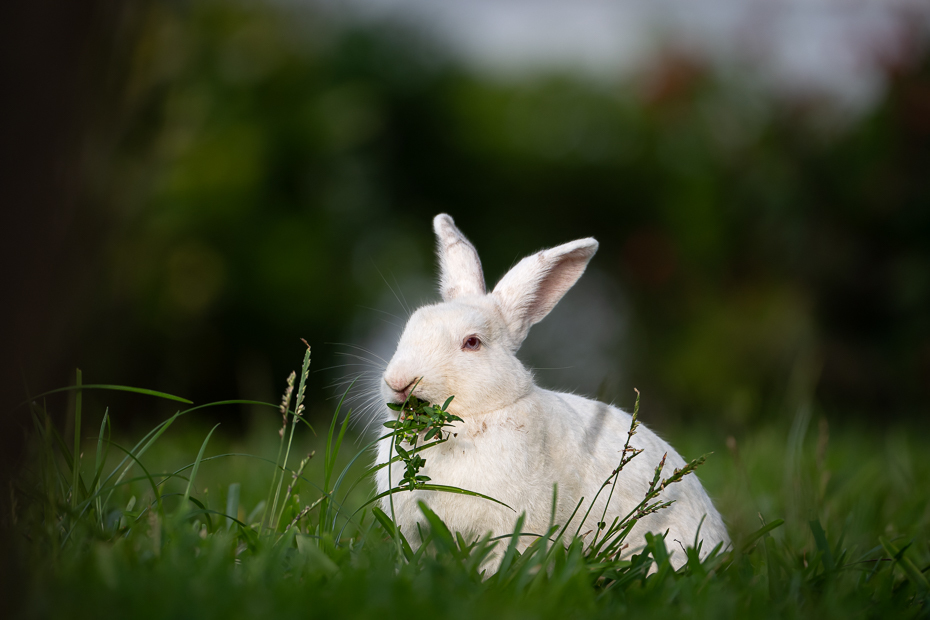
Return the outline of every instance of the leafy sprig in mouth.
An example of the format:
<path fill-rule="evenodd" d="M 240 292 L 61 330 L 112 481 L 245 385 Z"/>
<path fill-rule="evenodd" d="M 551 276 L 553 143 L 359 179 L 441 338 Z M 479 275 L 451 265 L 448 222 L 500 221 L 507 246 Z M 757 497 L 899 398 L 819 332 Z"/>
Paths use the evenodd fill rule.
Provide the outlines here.
<path fill-rule="evenodd" d="M 461 418 L 448 412 L 447 409 L 455 396 L 450 396 L 441 407 L 411 395 L 403 404 L 387 403 L 388 408 L 399 412 L 398 419 L 385 422 L 384 426 L 395 431 L 394 448 L 405 464 L 405 473 L 399 486 L 412 489 L 420 486 L 431 479 L 427 476 L 418 474 L 426 462 L 418 452 L 417 444 L 421 436 L 425 442 L 437 437 L 437 441 L 430 445 L 447 441 L 452 434 L 450 430 L 443 434 L 443 429 L 451 427 L 453 422 L 463 422 Z M 410 447 L 406 450 L 401 444 L 405 443 Z"/>

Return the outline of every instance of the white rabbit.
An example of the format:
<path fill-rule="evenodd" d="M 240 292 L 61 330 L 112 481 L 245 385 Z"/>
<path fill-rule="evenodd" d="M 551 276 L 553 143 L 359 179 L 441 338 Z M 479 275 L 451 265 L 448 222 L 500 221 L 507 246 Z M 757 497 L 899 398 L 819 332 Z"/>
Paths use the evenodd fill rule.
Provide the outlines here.
<path fill-rule="evenodd" d="M 518 514 L 526 512 L 523 532 L 545 533 L 551 518 L 553 483 L 559 484 L 555 524 L 565 524 L 581 497 L 586 498 L 567 532 L 574 533 L 599 488 L 620 462 L 632 416 L 612 406 L 569 393 L 554 392 L 535 386 L 532 375 L 515 356 L 530 327 L 545 317 L 582 274 L 599 245 L 593 238 L 582 239 L 536 253 L 516 264 L 488 294 L 477 252 L 445 213 L 434 218 L 434 229 L 438 239 L 441 302 L 419 308 L 410 318 L 382 378 L 381 393 L 387 403 L 403 403 L 414 386 L 416 397 L 438 404 L 455 395 L 448 411 L 462 418 L 449 441 L 422 453 L 427 462 L 420 473 L 430 476 L 432 483 L 454 486 L 488 495 L 512 507 L 514 511 L 485 499 L 436 491 L 406 491 L 392 494 L 397 524 L 412 543 L 420 543 L 417 522 L 425 520 L 416 503 L 422 500 L 454 531 L 474 536 L 512 534 Z M 625 556 L 641 548 L 647 531 L 667 532 L 666 543 L 676 568 L 686 561 L 682 546 L 692 546 L 699 531 L 704 555 L 719 543 L 730 544 L 725 525 L 695 474 L 665 488 L 659 499 L 675 501 L 670 507 L 641 519 L 631 533 Z M 663 479 L 686 463 L 670 445 L 642 425 L 630 445 L 644 450 L 622 469 L 605 521 L 624 516 L 643 499 L 659 460 L 667 453 Z M 403 464 L 393 465 L 389 482 L 387 467 L 376 472 L 378 493 L 397 485 L 403 474 Z M 582 534 L 597 528 L 610 489 L 605 488 L 581 529 Z M 390 443 L 382 440 L 378 449 L 378 463 L 389 459 Z M 490 575 L 500 562 L 499 552 L 487 565 Z M 384 406 L 384 420 L 396 419 L 397 413 Z M 519 550 L 524 550 L 534 538 L 522 536 Z M 390 514 L 388 498 L 382 499 L 383 509 Z"/>

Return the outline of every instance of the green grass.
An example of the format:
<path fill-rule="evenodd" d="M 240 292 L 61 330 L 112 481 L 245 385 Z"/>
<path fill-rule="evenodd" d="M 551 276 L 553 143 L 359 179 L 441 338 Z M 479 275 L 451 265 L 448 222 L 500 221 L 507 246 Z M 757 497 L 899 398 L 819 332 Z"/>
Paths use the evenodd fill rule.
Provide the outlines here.
<path fill-rule="evenodd" d="M 831 429 L 802 407 L 787 426 L 775 424 L 732 439 L 692 431 L 670 439 L 686 455 L 715 450 L 698 472 L 730 526 L 735 548 L 701 560 L 691 551 L 685 568 L 672 570 L 661 536 L 651 537 L 643 555 L 614 560 L 576 539 L 557 544 L 542 538 L 521 555 L 506 537 L 495 543 L 507 550 L 498 574 L 481 574 L 481 562 L 494 542 L 464 540 L 426 510 L 430 543 L 417 551 L 396 533 L 390 515 L 363 504 L 372 497 L 370 449 L 351 434 L 338 412 L 315 436 L 302 416 L 309 351 L 298 378 L 292 378 L 281 406 L 266 404 L 272 424 L 237 441 L 196 424 L 197 408 L 186 405 L 146 437 L 123 444 L 110 438 L 110 416 L 83 409 L 78 390 L 70 424 L 75 437 L 60 437 L 38 397 L 29 404 L 35 427 L 26 468 L 10 484 L 12 504 L 3 519 L 14 540 L 3 561 L 15 563 L 16 617 L 377 617 L 614 617 L 620 614 L 770 618 L 929 617 L 928 481 L 930 470 L 920 435 L 901 429 L 876 433 Z M 417 477 L 413 449 L 394 462 L 408 470 L 407 487 L 432 484 Z M 443 406 L 423 410 L 441 423 Z M 166 396 L 147 392 L 138 398 Z"/>

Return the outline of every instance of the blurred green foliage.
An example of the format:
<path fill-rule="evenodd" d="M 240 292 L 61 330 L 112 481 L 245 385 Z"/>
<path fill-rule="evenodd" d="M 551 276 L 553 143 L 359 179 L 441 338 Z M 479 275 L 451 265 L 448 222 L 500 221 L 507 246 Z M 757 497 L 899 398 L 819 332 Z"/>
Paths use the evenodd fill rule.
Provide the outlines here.
<path fill-rule="evenodd" d="M 323 343 L 358 339 L 359 325 L 379 321 L 362 307 L 376 306 L 394 283 L 432 277 L 430 217 L 447 210 L 478 244 L 490 279 L 530 251 L 591 234 L 602 242 L 593 268 L 619 282 L 631 305 L 622 376 L 603 377 L 624 400 L 634 384 L 651 396 L 656 418 L 718 420 L 730 425 L 752 424 L 811 388 L 830 411 L 906 416 L 924 414 L 930 390 L 930 183 L 930 56 L 920 54 L 887 63 L 888 90 L 874 108 L 853 119 L 839 117 L 826 104 L 764 95 L 746 78 L 728 77 L 695 59 L 670 49 L 629 80 L 604 84 L 561 73 L 505 82 L 466 71 L 425 35 L 398 28 L 349 29 L 318 8 L 256 3 L 154 3 L 128 14 L 120 34 L 125 55 L 109 64 L 88 149 L 87 198 L 104 224 L 99 287 L 87 294 L 76 357 L 90 377 L 177 392 L 200 402 L 230 395 L 271 400 L 303 335 L 327 365 L 335 362 Z"/>

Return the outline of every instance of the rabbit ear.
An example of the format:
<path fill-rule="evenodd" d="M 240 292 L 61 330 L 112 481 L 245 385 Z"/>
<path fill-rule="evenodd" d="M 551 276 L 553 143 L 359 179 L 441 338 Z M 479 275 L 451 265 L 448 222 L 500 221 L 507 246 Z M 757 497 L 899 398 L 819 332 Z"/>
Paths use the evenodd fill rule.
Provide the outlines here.
<path fill-rule="evenodd" d="M 525 258 L 508 272 L 499 282 L 492 293 L 497 299 L 503 314 L 517 346 L 524 340 L 531 326 L 546 316 L 583 273 L 589 261 L 598 249 L 598 242 L 592 238 L 586 238 L 541 251 Z"/>
<path fill-rule="evenodd" d="M 437 253 L 440 265 L 440 291 L 444 301 L 449 301 L 461 295 L 484 295 L 486 291 L 482 267 L 475 248 L 455 225 L 453 220 L 448 214 L 439 214 L 434 219 L 433 224 L 438 243 Z"/>

